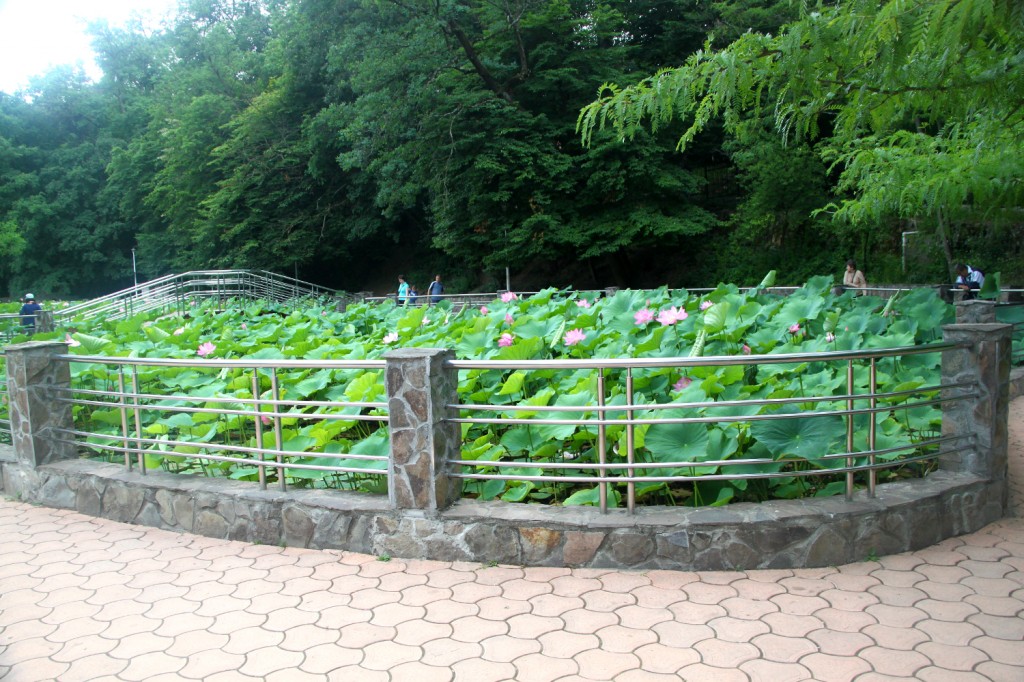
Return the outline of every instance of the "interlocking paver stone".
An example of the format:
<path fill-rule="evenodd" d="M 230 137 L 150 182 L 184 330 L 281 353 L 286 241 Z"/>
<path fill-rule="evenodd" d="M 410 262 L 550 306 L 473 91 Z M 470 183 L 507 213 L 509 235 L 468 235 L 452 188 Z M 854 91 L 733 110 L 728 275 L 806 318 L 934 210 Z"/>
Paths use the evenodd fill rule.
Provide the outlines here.
<path fill-rule="evenodd" d="M 844 566 L 791 570 L 695 572 L 481 566 L 477 563 L 406 560 L 379 561 L 371 555 L 245 544 L 133 526 L 0 499 L 0 677 L 11 681 L 57 679 L 61 682 L 170 682 L 174 680 L 290 682 L 440 680 L 590 681 L 599 679 L 773 682 L 804 679 L 825 682 L 1023 680 L 1024 672 L 1024 519 L 1009 517 L 971 535 L 952 538 L 927 549 Z M 1024 432 L 1024 400 L 1017 400 L 1010 432 Z M 1011 470 L 1024 472 L 1024 439 L 1014 446 Z"/>

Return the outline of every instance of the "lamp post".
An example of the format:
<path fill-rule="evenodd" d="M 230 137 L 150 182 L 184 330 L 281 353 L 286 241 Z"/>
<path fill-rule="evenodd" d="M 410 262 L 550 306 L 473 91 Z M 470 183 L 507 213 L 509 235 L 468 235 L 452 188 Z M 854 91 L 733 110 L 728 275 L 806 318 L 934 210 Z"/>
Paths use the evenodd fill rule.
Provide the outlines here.
<path fill-rule="evenodd" d="M 137 289 L 138 285 L 137 271 L 136 264 L 136 248 L 131 248 L 134 285 Z"/>

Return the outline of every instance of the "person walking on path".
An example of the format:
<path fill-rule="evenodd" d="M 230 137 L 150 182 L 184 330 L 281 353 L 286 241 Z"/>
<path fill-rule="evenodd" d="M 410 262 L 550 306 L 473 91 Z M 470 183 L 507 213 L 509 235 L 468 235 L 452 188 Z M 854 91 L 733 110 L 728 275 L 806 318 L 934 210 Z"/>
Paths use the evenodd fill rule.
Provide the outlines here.
<path fill-rule="evenodd" d="M 430 297 L 431 304 L 437 304 L 441 299 L 444 289 L 441 279 L 441 275 L 437 274 L 428 287 L 427 293 Z"/>
<path fill-rule="evenodd" d="M 41 305 L 37 303 L 33 294 L 29 293 L 24 296 L 24 303 L 20 310 L 21 320 L 21 324 L 27 333 L 31 334 L 35 332 L 36 326 L 36 317 L 38 312 L 42 310 Z"/>

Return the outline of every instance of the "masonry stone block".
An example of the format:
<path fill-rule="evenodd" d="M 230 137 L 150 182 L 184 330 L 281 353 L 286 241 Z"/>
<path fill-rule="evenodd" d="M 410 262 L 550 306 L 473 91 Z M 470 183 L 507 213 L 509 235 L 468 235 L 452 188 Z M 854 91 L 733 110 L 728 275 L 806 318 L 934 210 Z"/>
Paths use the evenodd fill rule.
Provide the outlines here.
<path fill-rule="evenodd" d="M 27 342 L 8 346 L 5 350 L 8 385 L 9 409 L 12 440 L 18 461 L 34 467 L 53 462 L 77 457 L 74 443 L 67 437 L 57 437 L 59 433 L 73 428 L 72 408 L 63 398 L 61 391 L 70 387 L 70 363 L 54 360 L 54 355 L 68 353 L 68 345 L 61 342 Z"/>

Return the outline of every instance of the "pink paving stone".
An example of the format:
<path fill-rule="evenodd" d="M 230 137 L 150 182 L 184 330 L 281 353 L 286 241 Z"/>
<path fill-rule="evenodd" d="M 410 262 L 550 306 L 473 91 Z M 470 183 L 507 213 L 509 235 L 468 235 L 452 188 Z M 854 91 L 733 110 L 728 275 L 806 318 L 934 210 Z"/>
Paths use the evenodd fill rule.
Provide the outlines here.
<path fill-rule="evenodd" d="M 451 599 L 452 594 L 452 590 L 447 588 L 439 588 L 426 585 L 416 585 L 405 588 L 401 592 L 401 598 L 399 603 L 409 606 L 425 606 L 430 603 L 440 601 L 445 601 Z"/>
<path fill-rule="evenodd" d="M 954 602 L 938 601 L 929 598 L 920 600 L 914 604 L 914 610 L 924 614 L 932 619 L 937 620 L 955 622 L 961 622 L 978 613 L 979 609 L 975 606 L 965 601 Z M 903 622 L 907 627 L 914 624 L 909 622 Z M 888 625 L 897 623 L 884 623 Z M 885 622 L 880 618 L 880 622 Z"/>
<path fill-rule="evenodd" d="M 95 592 L 93 597 L 87 603 L 94 605 L 101 605 L 101 609 L 92 616 L 98 620 L 109 621 L 122 616 L 131 615 L 137 615 L 151 610 L 151 605 L 134 600 L 139 595 L 131 591 L 125 592 L 123 588 L 111 588 L 112 592 L 104 592 L 108 588 L 103 588 Z M 104 599 L 99 600 L 94 599 L 103 592 Z M 114 592 L 118 592 L 121 596 L 114 598 Z"/>
<path fill-rule="evenodd" d="M 392 668 L 390 672 L 392 680 L 414 680 L 417 682 L 448 682 L 454 678 L 454 672 L 447 668 L 433 666 L 414 661 L 414 662 L 405 663 Z M 286 679 L 281 682 L 291 682 Z"/>
<path fill-rule="evenodd" d="M 696 663 L 700 663 L 700 655 L 696 649 L 671 647 L 663 644 L 646 644 L 633 652 L 640 660 L 640 666 L 643 670 L 658 673 L 673 673 L 683 667 Z"/>
<path fill-rule="evenodd" d="M 682 623 L 697 624 L 705 624 L 714 619 L 727 615 L 726 610 L 718 604 L 703 604 L 691 602 L 678 602 L 667 607 L 675 616 L 676 620 Z"/>
<path fill-rule="evenodd" d="M 651 585 L 651 579 L 642 573 L 616 572 L 612 572 L 601 576 L 599 579 L 605 591 L 614 592 L 631 592 L 636 589 Z"/>
<path fill-rule="evenodd" d="M 798 615 L 811 615 L 821 609 L 830 608 L 829 603 L 825 600 L 818 596 L 807 596 L 789 593 L 773 596 L 769 601 L 776 605 L 782 613 Z"/>
<path fill-rule="evenodd" d="M 985 578 L 976 575 L 963 580 L 962 584 L 972 589 L 979 595 L 998 597 L 1004 597 L 1008 596 L 1021 587 L 1017 581 L 1007 578 Z"/>
<path fill-rule="evenodd" d="M 541 616 L 556 617 L 584 606 L 583 600 L 576 597 L 565 597 L 549 594 L 542 594 L 530 600 L 533 614 Z"/>
<path fill-rule="evenodd" d="M 421 606 L 408 606 L 400 604 L 386 604 L 373 609 L 373 615 L 370 621 L 372 624 L 386 626 L 395 626 L 404 622 L 422 619 L 426 612 L 425 608 Z"/>
<path fill-rule="evenodd" d="M 991 682 L 990 679 L 975 672 L 957 671 L 953 671 L 935 667 L 926 667 L 916 672 L 916 678 L 922 682 Z"/>
<path fill-rule="evenodd" d="M 318 580 L 308 577 L 301 577 L 286 582 L 280 594 L 301 596 L 305 594 L 327 590 L 332 587 L 332 581 L 326 580 Z"/>
<path fill-rule="evenodd" d="M 286 651 L 274 646 L 270 646 L 249 651 L 245 655 L 246 661 L 239 669 L 240 673 L 260 678 L 264 678 L 272 672 L 300 667 L 304 657 L 302 653 Z"/>
<path fill-rule="evenodd" d="M 551 581 L 552 593 L 559 596 L 572 597 L 579 597 L 586 593 L 602 589 L 602 584 L 598 579 L 582 578 L 574 574 L 557 578 Z"/>
<path fill-rule="evenodd" d="M 361 609 L 355 609 L 345 605 L 326 608 L 318 613 L 318 619 L 315 621 L 318 626 L 329 629 L 338 629 L 350 624 L 369 621 L 372 616 L 372 611 Z"/>
<path fill-rule="evenodd" d="M 511 663 L 499 662 L 478 659 L 462 661 L 451 666 L 457 680 L 470 680 L 474 682 L 497 682 L 507 680 L 513 680 L 515 676 L 515 668 Z"/>
<path fill-rule="evenodd" d="M 65 625 L 72 621 L 80 618 L 87 619 L 91 619 L 102 610 L 102 607 L 84 602 L 79 602 L 72 604 L 67 604 L 57 608 L 53 609 L 53 611 L 39 619 L 43 624 L 58 624 Z"/>
<path fill-rule="evenodd" d="M 976 671 L 991 682 L 1020 682 L 1020 665 L 1009 665 L 992 661 L 978 664 Z"/>
<path fill-rule="evenodd" d="M 404 645 L 391 641 L 379 641 L 364 647 L 364 659 L 360 666 L 373 670 L 389 670 L 403 663 L 419 660 L 422 652 L 419 647 Z"/>
<path fill-rule="evenodd" d="M 11 625 L 0 629 L 0 647 L 17 641 L 39 637 L 53 642 L 62 643 L 80 636 L 95 634 L 84 630 L 89 627 L 86 623 L 93 622 L 83 618 L 74 620 L 60 625 L 46 623 L 39 620 L 30 620 Z M 97 623 L 100 630 L 106 627 L 106 623 Z"/>
<path fill-rule="evenodd" d="M 486 620 L 474 615 L 457 618 L 451 624 L 452 631 L 451 638 L 463 642 L 479 642 L 490 637 L 508 634 L 509 628 L 508 623 L 504 621 Z"/>
<path fill-rule="evenodd" d="M 77 602 L 82 601 L 94 596 L 95 592 L 77 587 L 66 587 L 49 592 L 46 597 L 38 602 L 39 605 L 45 607 L 57 607 L 66 604 L 71 604 Z"/>
<path fill-rule="evenodd" d="M 747 573 L 740 571 L 703 571 L 698 574 L 702 583 L 712 585 L 727 585 L 747 578 Z"/>
<path fill-rule="evenodd" d="M 808 634 L 808 639 L 814 642 L 818 647 L 820 652 L 840 656 L 847 656 L 856 655 L 862 650 L 875 645 L 875 641 L 869 637 L 859 632 L 839 632 L 828 630 L 818 630 Z"/>
<path fill-rule="evenodd" d="M 480 618 L 491 620 L 505 621 L 515 615 L 530 612 L 530 604 L 527 602 L 515 601 L 497 597 L 492 597 L 478 601 L 477 605 L 479 609 L 478 614 Z"/>
<path fill-rule="evenodd" d="M 638 607 L 653 608 L 660 609 L 681 601 L 686 601 L 688 598 L 686 593 L 676 589 L 667 589 L 651 586 L 644 586 L 634 590 L 630 593 L 636 598 Z"/>
<path fill-rule="evenodd" d="M 786 637 L 804 638 L 807 633 L 824 627 L 824 623 L 818 618 L 814 616 L 796 615 L 777 612 L 768 614 L 761 619 L 764 623 L 768 624 L 774 634 Z"/>
<path fill-rule="evenodd" d="M 269 571 L 256 569 L 250 566 L 243 566 L 230 569 L 224 572 L 219 581 L 228 584 L 239 585 L 248 581 L 264 581 Z"/>
<path fill-rule="evenodd" d="M 579 672 L 579 665 L 571 659 L 552 659 L 540 654 L 529 654 L 518 658 L 513 663 L 516 669 L 515 679 L 519 682 L 552 682 Z"/>
<path fill-rule="evenodd" d="M 174 642 L 174 638 L 161 637 L 150 632 L 144 632 L 123 637 L 118 640 L 116 647 L 109 652 L 111 657 L 128 660 L 148 653 L 165 651 Z"/>
<path fill-rule="evenodd" d="M 760 652 L 754 645 L 747 642 L 731 642 L 715 639 L 709 639 L 698 642 L 693 648 L 701 655 L 702 662 L 713 667 L 730 668 L 737 668 L 744 662 L 759 658 Z"/>
<path fill-rule="evenodd" d="M 524 578 L 524 573 L 521 568 L 505 567 L 487 567 L 479 568 L 476 572 L 476 582 L 481 585 L 488 585 L 499 586 L 506 582 Z"/>
<path fill-rule="evenodd" d="M 223 573 L 206 569 L 195 569 L 184 571 L 179 573 L 173 582 L 173 584 L 189 587 L 191 587 L 205 583 L 215 582 L 219 580 Z"/>
<path fill-rule="evenodd" d="M 275 648 L 284 640 L 284 633 L 268 631 L 258 627 L 248 627 L 229 633 L 229 642 L 222 647 L 223 652 L 245 655 L 252 651 L 266 647 Z"/>
<path fill-rule="evenodd" d="M 388 682 L 392 679 L 386 671 L 373 671 L 357 666 L 346 666 L 331 671 L 327 675 L 328 682 L 352 682 L 357 679 L 360 682 Z"/>
<path fill-rule="evenodd" d="M 315 579 L 332 581 L 338 578 L 358 574 L 360 567 L 345 564 L 338 562 L 326 563 L 317 565 L 314 569 L 310 577 Z"/>
<path fill-rule="evenodd" d="M 933 641 L 939 643 L 960 646 L 965 645 L 975 638 L 983 634 L 982 630 L 976 626 L 969 623 L 955 623 L 943 621 L 938 621 L 929 619 L 915 623 L 915 629 L 924 633 Z"/>
<path fill-rule="evenodd" d="M 268 615 L 272 612 L 287 609 L 293 609 L 301 603 L 301 598 L 293 595 L 284 595 L 273 593 L 250 600 L 250 604 L 243 609 L 251 614 Z M 193 598 L 190 592 L 189 599 Z"/>
<path fill-rule="evenodd" d="M 389 592 L 381 591 L 375 588 L 366 588 L 358 591 L 352 594 L 349 604 L 352 608 L 369 609 L 373 609 L 384 604 L 400 602 L 401 596 L 401 592 Z"/>
<path fill-rule="evenodd" d="M 476 603 L 491 597 L 497 597 L 501 595 L 501 590 L 500 586 L 490 585 L 484 585 L 476 583 L 462 583 L 457 584 L 450 588 L 452 593 L 451 600 L 456 602 L 469 603 Z"/>
<path fill-rule="evenodd" d="M 700 575 L 694 572 L 663 570 L 650 570 L 646 574 L 652 586 L 660 589 L 671 590 L 678 590 L 683 586 L 690 583 L 700 581 Z"/>
<path fill-rule="evenodd" d="M 700 582 L 702 583 L 692 583 L 681 589 L 686 593 L 688 601 L 699 604 L 717 604 L 726 599 L 738 596 L 737 590 L 729 585 L 719 585 Z"/>
<path fill-rule="evenodd" d="M 857 657 L 836 656 L 819 653 L 813 653 L 801 659 L 800 663 L 810 670 L 813 679 L 822 682 L 851 682 L 871 669 L 870 665 L 862 659 Z"/>
<path fill-rule="evenodd" d="M 984 652 L 995 662 L 1019 666 L 1024 658 L 1024 642 L 1018 641 L 1011 641 L 995 638 L 985 635 L 971 641 L 970 645 Z"/>
<path fill-rule="evenodd" d="M 935 600 L 953 602 L 960 601 L 969 596 L 976 594 L 973 589 L 957 583 L 952 583 L 936 582 L 929 580 L 917 584 L 915 589 L 919 590 L 925 594 L 930 598 Z"/>
<path fill-rule="evenodd" d="M 749 574 L 748 577 L 734 582 L 729 585 L 736 590 L 738 597 L 744 599 L 763 600 L 767 600 L 776 595 L 787 592 L 785 588 L 775 583 L 761 581 L 751 578 Z"/>
<path fill-rule="evenodd" d="M 434 666 L 449 667 L 460 661 L 478 658 L 483 654 L 483 647 L 477 642 L 458 641 L 450 638 L 441 638 L 428 641 L 421 646 L 423 656 L 418 659 L 424 663 Z"/>
<path fill-rule="evenodd" d="M 460 618 L 479 614 L 479 606 L 475 604 L 470 604 L 451 601 L 444 601 L 442 602 L 434 602 L 427 605 L 424 620 L 433 623 L 451 623 Z"/>
<path fill-rule="evenodd" d="M 269 674 L 264 678 L 264 682 L 325 682 L 326 677 L 320 674 L 308 673 L 300 669 L 291 668 L 273 672 Z"/>
<path fill-rule="evenodd" d="M 375 625 L 368 623 L 356 623 L 342 627 L 338 642 L 341 646 L 351 648 L 362 648 L 378 642 L 394 640 L 395 628 Z"/>
<path fill-rule="evenodd" d="M 355 648 L 346 648 L 333 644 L 321 644 L 307 649 L 304 653 L 304 660 L 299 667 L 303 671 L 316 674 L 326 674 L 341 667 L 358 665 L 363 659 L 363 650 Z"/>
<path fill-rule="evenodd" d="M 205 631 L 189 631 L 175 636 L 171 645 L 165 649 L 167 654 L 179 657 L 188 658 L 204 651 L 215 650 L 221 650 L 229 641 L 229 635 L 217 634 Z"/>
<path fill-rule="evenodd" d="M 560 659 L 572 658 L 583 652 L 601 647 L 601 640 L 594 634 L 582 634 L 560 631 L 546 633 L 537 639 L 541 645 L 541 653 L 545 656 Z"/>
<path fill-rule="evenodd" d="M 978 649 L 968 646 L 954 646 L 929 642 L 925 642 L 917 647 L 916 651 L 927 657 L 934 666 L 953 671 L 957 670 L 964 671 L 972 670 L 977 664 L 989 660 L 988 655 Z M 1024 666 L 1024 659 L 1021 664 Z"/>
<path fill-rule="evenodd" d="M 229 612 L 216 617 L 213 624 L 208 627 L 209 631 L 218 634 L 225 634 L 230 635 L 239 630 L 246 628 L 259 628 L 267 619 L 267 615 L 257 614 L 251 614 L 247 612 Z"/>
<path fill-rule="evenodd" d="M 282 553 L 277 554 L 270 554 L 261 556 L 254 559 L 250 567 L 257 570 L 265 570 L 269 571 L 282 566 L 294 566 L 294 557 Z"/>
<path fill-rule="evenodd" d="M 94 655 L 73 660 L 67 669 L 60 677 L 61 682 L 85 682 L 108 676 L 113 676 L 128 666 L 129 662 L 110 658 L 104 655 Z"/>
<path fill-rule="evenodd" d="M 183 596 L 188 593 L 188 588 L 169 584 L 152 584 L 154 585 L 144 587 L 142 593 L 135 599 L 142 602 L 153 604 L 158 602 Z M 131 585 L 129 586 L 140 587 L 139 585 Z"/>
<path fill-rule="evenodd" d="M 552 588 L 549 584 L 530 581 L 522 579 L 515 579 L 501 585 L 501 596 L 508 599 L 528 601 L 533 598 L 544 594 L 548 594 L 552 592 Z"/>
<path fill-rule="evenodd" d="M 594 612 L 583 609 L 576 609 L 565 613 L 560 616 L 564 623 L 566 631 L 571 632 L 585 634 L 593 633 L 606 626 L 618 623 L 618 618 L 616 614 L 611 612 Z"/>
<path fill-rule="evenodd" d="M 135 634 L 154 631 L 162 622 L 157 619 L 152 619 L 142 615 L 127 615 L 112 619 L 108 628 L 107 628 L 99 635 L 107 639 L 118 640 L 130 635 Z"/>
<path fill-rule="evenodd" d="M 993 547 L 981 547 L 969 545 L 965 545 L 960 551 L 972 560 L 986 562 L 996 562 L 1006 557 L 1010 556 L 1010 552 L 997 546 Z"/>
<path fill-rule="evenodd" d="M 1007 597 L 993 597 L 981 595 L 969 595 L 964 601 L 978 608 L 983 614 L 996 616 L 1011 617 L 1015 616 L 1024 609 L 1024 602 L 1021 598 Z"/>
<path fill-rule="evenodd" d="M 902 606 L 892 606 L 884 604 L 871 605 L 864 610 L 876 619 L 878 623 L 898 627 L 913 627 L 915 623 L 930 616 L 935 619 L 944 620 L 932 613 L 925 610 L 928 605 L 932 605 L 932 611 L 940 613 L 951 613 L 952 609 L 947 607 L 955 606 L 942 602 L 934 602 L 930 600 L 921 600 L 916 607 Z M 972 613 L 977 611 L 974 607 L 969 607 Z"/>
<path fill-rule="evenodd" d="M 774 682 L 800 682 L 810 678 L 809 670 L 803 665 L 796 663 L 788 663 L 759 659 L 744 663 L 740 666 L 740 670 L 748 674 L 752 680 L 770 680 Z"/>
<path fill-rule="evenodd" d="M 303 625 L 314 624 L 319 618 L 319 614 L 307 611 L 303 611 L 293 608 L 273 610 L 267 614 L 267 618 L 261 627 L 267 630 L 285 632 L 293 628 Z"/>
<path fill-rule="evenodd" d="M 881 564 L 886 570 L 901 571 L 911 571 L 916 569 L 920 565 L 926 561 L 922 558 L 912 553 L 901 554 L 884 556 L 879 559 L 877 563 Z"/>
<path fill-rule="evenodd" d="M 561 630 L 564 626 L 564 622 L 559 618 L 538 616 L 530 613 L 525 613 L 511 617 L 508 621 L 509 629 L 508 634 L 513 637 L 528 639 L 535 639 L 544 634 L 556 630 Z"/>
<path fill-rule="evenodd" d="M 601 629 L 594 633 L 601 641 L 601 648 L 606 651 L 621 653 L 629 653 L 644 645 L 654 643 L 658 640 L 657 633 L 649 629 L 637 629 L 625 627 L 618 625 L 613 625 Z"/>
<path fill-rule="evenodd" d="M 383 591 L 396 592 L 400 592 L 408 588 L 420 585 L 425 585 L 427 581 L 427 576 L 403 573 L 390 573 L 379 578 L 377 588 Z"/>
<path fill-rule="evenodd" d="M 778 606 L 771 602 L 766 600 L 753 599 L 741 597 L 724 599 L 720 604 L 727 612 L 730 617 L 745 620 L 757 620 L 770 613 L 779 612 Z"/>
<path fill-rule="evenodd" d="M 145 614 L 147 618 L 153 618 L 159 620 L 187 613 L 190 614 L 195 612 L 199 607 L 199 603 L 185 599 L 165 599 L 156 603 L 146 609 Z"/>
<path fill-rule="evenodd" d="M 814 612 L 814 617 L 818 618 L 827 629 L 843 632 L 857 632 L 869 625 L 879 623 L 877 618 L 866 612 L 862 613 L 847 611 L 841 611 L 830 607 Z"/>
<path fill-rule="evenodd" d="M 828 580 L 820 578 L 808 578 L 800 575 L 780 580 L 778 584 L 786 589 L 790 595 L 799 596 L 816 596 L 825 591 L 833 588 L 832 583 Z"/>
<path fill-rule="evenodd" d="M 490 661 L 503 662 L 510 662 L 521 656 L 539 652 L 542 644 L 535 640 L 527 640 L 515 638 L 505 635 L 497 635 L 480 641 L 483 651 L 483 658 Z"/>
<path fill-rule="evenodd" d="M 878 624 L 865 627 L 861 632 L 872 639 L 876 643 L 889 649 L 906 650 L 913 650 L 920 644 L 929 640 L 928 635 L 916 628 L 898 628 Z"/>
<path fill-rule="evenodd" d="M 976 578 L 991 578 L 996 579 L 1005 577 L 1006 574 L 1014 570 L 1012 566 L 999 562 L 986 562 L 966 560 L 957 565 L 968 571 Z"/>
<path fill-rule="evenodd" d="M 912 606 L 917 602 L 927 598 L 927 594 L 919 589 L 912 587 L 895 587 L 888 585 L 882 585 L 869 588 L 869 593 L 880 603 L 895 606 Z M 871 604 L 865 604 L 863 608 L 865 608 Z"/>
<path fill-rule="evenodd" d="M 286 630 L 284 639 L 278 646 L 282 649 L 301 652 L 312 646 L 336 643 L 339 638 L 338 631 L 330 630 L 312 625 L 303 625 Z"/>
<path fill-rule="evenodd" d="M 984 614 L 971 615 L 966 620 L 982 629 L 988 636 L 1013 641 L 1024 641 L 1024 617 L 1006 617 Z"/>
<path fill-rule="evenodd" d="M 351 603 L 351 595 L 337 594 L 325 591 L 320 592 L 308 593 L 302 596 L 300 602 L 295 608 L 303 611 L 320 612 L 328 608 L 339 606 L 349 606 Z"/>
<path fill-rule="evenodd" d="M 871 646 L 859 652 L 859 657 L 864 659 L 871 664 L 873 670 L 877 673 L 894 676 L 913 676 L 916 671 L 930 665 L 929 658 L 915 651 L 899 651 L 878 646 Z"/>
<path fill-rule="evenodd" d="M 360 565 L 358 575 L 362 577 L 379 580 L 384 576 L 395 573 L 402 573 L 404 564 L 400 561 L 391 562 L 379 560 L 375 562 L 368 562 Z"/>
<path fill-rule="evenodd" d="M 421 645 L 433 639 L 444 639 L 453 635 L 455 630 L 450 623 L 433 623 L 423 620 L 405 622 L 395 626 L 395 641 L 401 644 L 408 644 L 414 646 Z M 492 621 L 484 621 L 484 622 L 492 625 Z"/>
<path fill-rule="evenodd" d="M 629 670 L 638 668 L 640 664 L 639 658 L 634 653 L 616 653 L 597 650 L 589 650 L 578 655 L 572 659 L 579 665 L 579 676 L 592 680 L 613 680 L 619 675 Z"/>
<path fill-rule="evenodd" d="M 693 624 L 677 622 L 664 622 L 656 625 L 652 628 L 657 635 L 659 643 L 669 647 L 682 648 L 688 648 L 703 640 L 716 638 L 714 630 L 706 624 Z"/>
<path fill-rule="evenodd" d="M 206 616 L 215 617 L 225 613 L 246 610 L 251 604 L 253 600 L 245 599 L 239 599 L 229 595 L 220 595 L 204 600 L 195 613 L 200 616 Z"/>
<path fill-rule="evenodd" d="M 617 615 L 621 625 L 628 628 L 647 629 L 658 623 L 673 620 L 675 616 L 672 612 L 664 608 L 648 608 L 640 606 L 628 606 L 618 610 Z"/>
<path fill-rule="evenodd" d="M 165 673 L 174 673 L 180 671 L 188 662 L 184 659 L 170 656 L 162 652 L 153 652 L 144 654 L 133 658 L 127 667 L 118 674 L 118 678 L 132 682 L 140 682 Z"/>
<path fill-rule="evenodd" d="M 769 632 L 769 626 L 765 623 L 755 620 L 739 619 L 727 616 L 711 620 L 707 623 L 715 632 L 718 639 L 730 642 L 748 642 L 756 636 Z"/>
<path fill-rule="evenodd" d="M 86 636 L 66 642 L 57 652 L 48 656 L 54 660 L 61 662 L 72 662 L 79 659 L 96 655 L 106 656 L 108 652 L 117 646 L 117 642 L 93 636 Z"/>
<path fill-rule="evenodd" d="M 804 638 L 796 637 L 785 637 L 770 633 L 755 637 L 750 641 L 761 651 L 763 659 L 777 662 L 788 663 L 798 662 L 802 657 L 819 650 L 815 643 Z"/>
<path fill-rule="evenodd" d="M 622 608 L 636 603 L 636 599 L 631 593 L 625 593 L 602 591 L 593 591 L 585 593 L 581 596 L 588 611 L 605 612 L 615 612 Z"/>
<path fill-rule="evenodd" d="M 24 676 L 16 672 L 12 677 L 16 680 L 20 679 L 31 680 L 60 680 L 63 674 L 70 668 L 69 664 L 43 658 L 41 659 L 33 659 L 14 668 L 26 674 Z"/>
<path fill-rule="evenodd" d="M 458 571 L 448 568 L 431 571 L 427 576 L 427 585 L 440 588 L 449 588 L 462 583 L 473 582 L 475 577 L 474 573 L 469 573 L 462 571 Z"/>
<path fill-rule="evenodd" d="M 556 578 L 572 574 L 572 569 L 563 567 L 534 567 L 528 566 L 523 568 L 524 574 L 524 579 L 531 581 L 547 583 Z M 1024 549 L 1021 553 L 1024 554 Z"/>
<path fill-rule="evenodd" d="M 680 680 L 687 682 L 751 682 L 749 677 L 739 669 L 725 669 L 700 663 L 696 663 L 680 669 L 677 674 Z"/>

